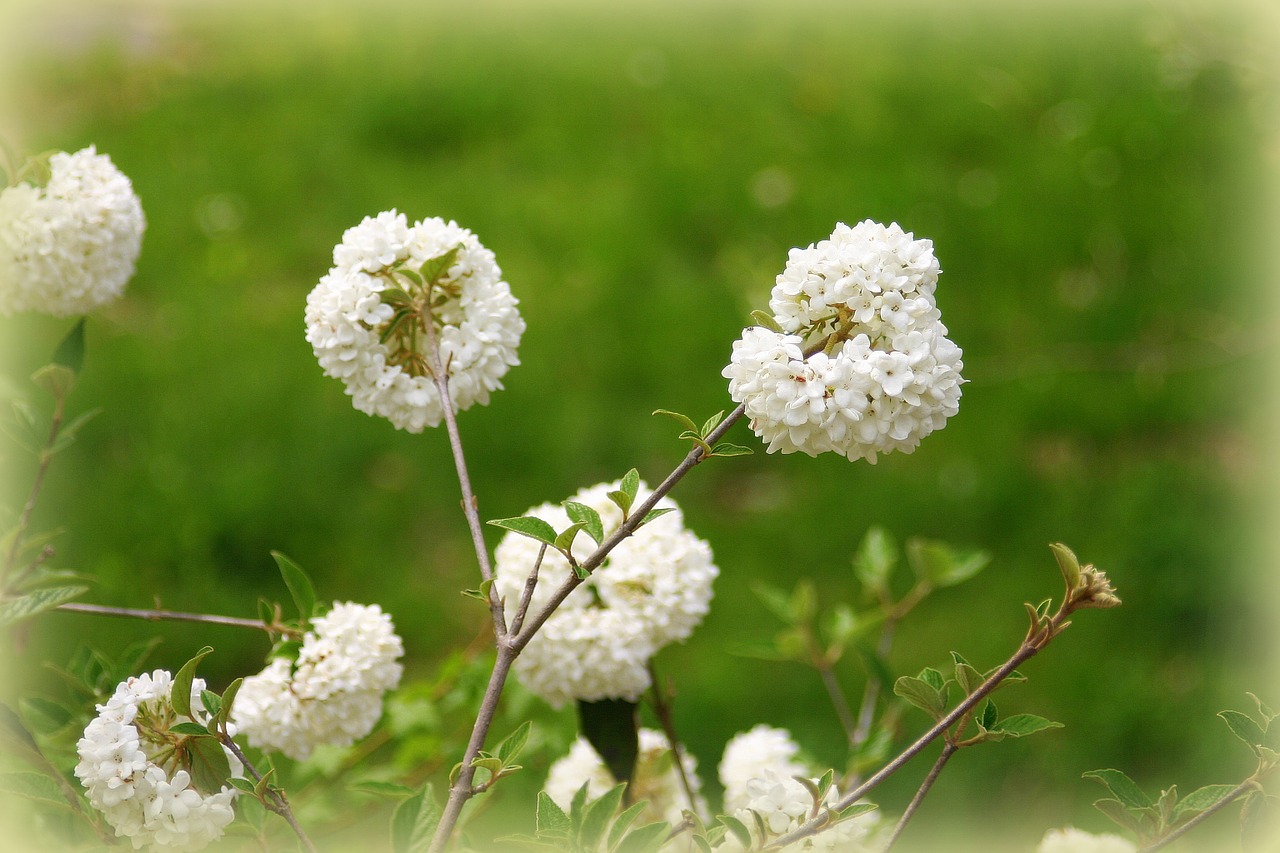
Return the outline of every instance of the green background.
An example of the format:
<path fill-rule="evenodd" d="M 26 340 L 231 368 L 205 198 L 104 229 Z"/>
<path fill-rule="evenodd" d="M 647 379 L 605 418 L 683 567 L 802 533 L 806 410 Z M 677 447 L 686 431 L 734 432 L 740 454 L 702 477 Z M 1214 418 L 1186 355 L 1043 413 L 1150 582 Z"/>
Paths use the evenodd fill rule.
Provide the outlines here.
<path fill-rule="evenodd" d="M 137 274 L 123 301 L 89 318 L 89 358 L 73 405 L 105 410 L 51 471 L 35 526 L 64 526 L 58 560 L 101 578 L 89 601 L 253 616 L 256 598 L 287 599 L 268 551 L 284 550 L 314 574 L 322 598 L 378 602 L 393 614 L 406 644 L 409 680 L 433 679 L 446 652 L 472 641 L 486 613 L 455 591 L 477 583 L 444 431 L 408 435 L 352 410 L 339 382 L 323 377 L 303 337 L 302 306 L 346 228 L 383 209 L 456 219 L 495 252 L 529 325 L 506 390 L 460 419 L 483 516 L 506 517 L 635 468 L 656 484 L 684 453 L 659 407 L 703 417 L 731 407 L 720 372 L 751 308 L 762 307 L 790 248 L 823 239 L 837 221 L 889 220 L 932 240 L 943 269 L 937 301 L 967 364 L 960 414 L 913 453 L 865 463 L 765 455 L 743 425 L 730 436 L 759 452 L 699 468 L 673 494 L 722 569 L 711 614 L 690 641 L 657 661 L 677 685 L 676 723 L 710 781 L 725 740 L 760 721 L 788 727 L 818 761 L 839 763 L 843 738 L 816 676 L 796 666 L 735 657 L 733 649 L 778 627 L 749 587 L 814 577 L 826 602 L 855 599 L 849 558 L 870 525 L 991 551 L 995 562 L 972 583 L 933 596 L 901 630 L 890 662 L 898 673 L 944 663 L 953 648 L 983 668 L 1005 659 L 1025 630 L 1022 605 L 1060 592 L 1048 541 L 1063 541 L 1111 575 L 1125 604 L 1117 611 L 1084 613 L 1000 704 L 1064 721 L 1066 729 L 961 755 L 945 773 L 911 831 L 920 843 L 991 808 L 1008 817 L 998 837 L 1027 849 L 1049 825 L 1107 826 L 1089 804 L 1101 793 L 1080 772 L 1119 766 L 1150 790 L 1240 780 L 1253 766 L 1214 713 L 1273 687 L 1269 599 L 1258 594 L 1271 459 L 1268 363 L 1277 330 L 1262 260 L 1272 237 L 1266 190 L 1274 178 L 1275 89 L 1259 28 L 1242 5 L 1211 14 L 1157 4 L 1057 14 L 995 6 L 908 4 L 892 15 L 870 4 L 666 4 L 608 13 L 602 6 L 479 2 L 462 12 L 412 4 L 230 6 L 75 4 L 13 17 L 8 141 L 27 151 L 95 145 L 131 177 L 150 221 Z M 157 632 L 146 624 L 50 614 L 15 639 L 13 692 L 55 693 L 38 661 L 62 661 L 85 639 L 110 650 Z M 246 633 L 167 626 L 153 664 L 175 668 L 207 641 L 219 651 L 202 666 L 215 686 L 258 668 L 266 645 Z M 70 323 L 25 315 L 0 321 L 6 376 L 16 385 L 46 358 Z M 536 785 L 573 719 L 522 700 L 547 729 L 525 784 Z M 21 505 L 33 464 L 9 444 L 2 446 L 11 507 Z M 918 761 L 880 795 L 888 812 L 899 812 L 927 765 Z M 861 671 L 851 660 L 841 671 L 851 698 L 861 694 Z"/>

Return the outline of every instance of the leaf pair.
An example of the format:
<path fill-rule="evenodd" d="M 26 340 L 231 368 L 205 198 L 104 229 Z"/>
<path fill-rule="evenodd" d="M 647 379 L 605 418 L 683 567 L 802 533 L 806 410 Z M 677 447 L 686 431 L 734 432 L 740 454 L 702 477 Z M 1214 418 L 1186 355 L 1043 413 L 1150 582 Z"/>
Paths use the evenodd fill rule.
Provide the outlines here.
<path fill-rule="evenodd" d="M 700 461 L 714 456 L 727 457 L 749 455 L 754 452 L 749 448 L 723 441 L 711 445 L 710 437 L 725 416 L 723 410 L 708 418 L 700 427 L 686 415 L 666 409 L 657 409 L 651 414 L 664 415 L 672 418 L 685 428 L 680 434 L 678 438 L 692 441 L 701 451 Z"/>

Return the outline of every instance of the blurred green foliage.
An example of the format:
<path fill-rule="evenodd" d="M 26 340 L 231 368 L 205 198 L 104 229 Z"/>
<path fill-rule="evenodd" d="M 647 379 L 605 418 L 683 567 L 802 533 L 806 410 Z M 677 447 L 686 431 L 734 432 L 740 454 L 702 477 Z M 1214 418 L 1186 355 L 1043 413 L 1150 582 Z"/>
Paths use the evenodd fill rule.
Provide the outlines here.
<path fill-rule="evenodd" d="M 1140 5 L 1071 16 L 963 4 L 878 12 L 868 4 L 669 4 L 632 10 L 485 1 L 452 11 L 414 4 L 195 6 L 81 4 L 15 18 L 24 62 L 13 87 L 30 151 L 95 144 L 132 178 L 150 220 L 138 272 L 123 302 L 89 319 L 87 363 L 72 404 L 106 409 L 51 471 L 35 526 L 65 526 L 58 558 L 101 579 L 89 601 L 253 616 L 257 596 L 288 600 L 269 551 L 288 552 L 315 577 L 321 598 L 380 602 L 407 641 L 409 677 L 426 680 L 486 623 L 484 607 L 456 594 L 477 581 L 444 432 L 408 435 L 352 410 L 339 383 L 322 376 L 303 337 L 302 306 L 345 228 L 383 209 L 457 219 L 495 251 L 530 326 L 504 393 L 460 418 L 483 516 L 501 518 L 635 468 L 656 484 L 685 452 L 659 406 L 703 418 L 730 405 L 720 371 L 752 307 L 762 307 L 789 248 L 825 238 L 836 221 L 890 220 L 933 240 L 943 267 L 937 302 L 967 364 L 961 413 L 912 455 L 884 457 L 876 467 L 829 458 L 751 456 L 704 465 L 675 492 L 691 527 L 713 545 L 722 572 L 712 613 L 686 646 L 663 653 L 658 665 L 677 684 L 676 720 L 710 785 L 725 740 L 760 721 L 785 726 L 823 763 L 839 763 L 844 738 L 811 671 L 730 654 L 778 627 L 749 589 L 757 578 L 789 589 L 800 574 L 841 600 L 853 582 L 852 553 L 871 525 L 990 551 L 994 563 L 974 582 L 935 595 L 902 627 L 890 662 L 899 674 L 946 663 L 953 648 L 985 670 L 1013 650 L 1025 626 L 1021 602 L 1058 594 L 1059 576 L 1045 543 L 1062 540 L 1112 576 L 1125 607 L 1078 617 L 1076 627 L 1029 667 L 1017 700 L 1067 728 L 961 756 L 941 779 L 914 830 L 922 839 L 986 806 L 1018 802 L 1024 847 L 1050 824 L 1103 828 L 1081 771 L 1121 766 L 1147 788 L 1229 781 L 1247 771 L 1212 715 L 1257 686 L 1269 655 L 1255 582 L 1266 454 L 1263 365 L 1276 331 L 1260 282 L 1268 165 L 1261 146 L 1275 99 L 1242 21 Z M 154 626 L 55 613 L 23 635 L 15 685 L 46 691 L 39 661 L 65 661 L 86 638 L 111 649 L 151 635 Z M 201 668 L 215 686 L 259 667 L 263 638 L 171 624 L 153 662 L 175 668 L 206 641 L 218 650 Z M 0 352 L 14 384 L 44 361 L 69 324 L 25 315 L 0 321 Z M 20 506 L 33 463 L 5 445 L 11 507 Z M 927 765 L 918 762 L 881 797 L 900 809 Z M 852 658 L 839 667 L 851 699 L 860 696 L 862 673 Z M 550 753 L 524 775 L 536 788 Z M 741 425 L 728 438 L 759 447 Z"/>

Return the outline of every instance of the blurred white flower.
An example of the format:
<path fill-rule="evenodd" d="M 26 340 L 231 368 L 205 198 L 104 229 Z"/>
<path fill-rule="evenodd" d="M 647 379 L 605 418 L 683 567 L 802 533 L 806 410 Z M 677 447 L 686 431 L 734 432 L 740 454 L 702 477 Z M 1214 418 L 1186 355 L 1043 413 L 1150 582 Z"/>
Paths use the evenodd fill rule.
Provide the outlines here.
<path fill-rule="evenodd" d="M 1122 837 L 1112 834 L 1093 834 L 1070 827 L 1059 829 L 1049 829 L 1036 849 L 1036 853 L 1134 853 L 1137 849 L 1135 845 Z"/>
<path fill-rule="evenodd" d="M 89 802 L 103 813 L 118 836 L 129 838 L 136 850 L 146 845 L 171 851 L 196 851 L 220 837 L 234 817 L 232 803 L 238 792 L 227 784 L 215 792 L 202 793 L 192 783 L 191 775 L 180 755 L 173 750 L 171 727 L 182 722 L 208 723 L 199 697 L 206 684 L 200 679 L 193 679 L 191 701 L 194 718 L 176 713 L 171 698 L 173 679 L 167 671 L 159 670 L 123 681 L 106 704 L 98 706 L 98 715 L 89 723 L 77 745 L 79 761 L 73 772 L 85 788 Z M 243 777 L 243 765 L 223 746 L 232 777 Z"/>
<path fill-rule="evenodd" d="M 0 316 L 31 310 L 63 317 L 87 313 L 118 298 L 134 272 L 146 223 L 141 206 L 128 178 L 113 165 L 109 157 L 90 147 L 71 154 L 58 152 L 49 159 L 49 180 L 42 188 L 23 183 L 0 190 Z"/>
<path fill-rule="evenodd" d="M 394 632 L 392 621 L 378 606 L 336 602 L 326 615 L 312 619 L 312 630 L 305 634 L 296 662 L 277 658 L 260 673 L 245 678 L 233 706 L 233 717 L 250 744 L 261 749 L 279 751 L 292 758 L 304 761 L 319 744 L 346 746 L 367 735 L 381 716 L 383 694 L 398 685 L 403 669 L 398 660 L 404 653 L 402 641 Z"/>
<path fill-rule="evenodd" d="M 747 789 L 748 782 L 764 776 L 764 771 L 769 770 L 783 778 L 807 774 L 808 768 L 796 758 L 800 749 L 787 730 L 760 724 L 748 731 L 737 734 L 727 743 L 718 770 L 719 779 L 724 789 L 724 812 L 730 813 L 745 807 L 750 798 Z"/>
<path fill-rule="evenodd" d="M 516 351 L 526 326 L 493 255 L 469 230 L 435 217 L 409 226 L 404 215 L 388 210 L 347 230 L 334 252 L 334 265 L 308 296 L 305 315 L 308 339 L 325 373 L 343 381 L 356 409 L 388 418 L 396 427 L 415 433 L 439 424 L 444 414 L 426 346 L 424 321 L 434 324 L 450 397 L 458 410 L 488 403 L 490 392 L 502 388 L 501 379 L 518 360 Z M 457 256 L 432 288 L 392 272 L 402 267 L 415 274 L 423 263 L 458 248 Z"/>
<path fill-rule="evenodd" d="M 691 807 L 675 766 L 669 740 L 662 732 L 643 728 L 639 730 L 639 748 L 634 775 L 629 787 L 629 798 L 632 802 L 649 801 L 637 824 L 664 820 L 674 826 L 682 822 L 682 811 Z M 568 754 L 551 765 L 544 788 L 549 797 L 564 810 L 568 810 L 574 795 L 584 783 L 588 785 L 588 798 L 598 798 L 618 784 L 598 754 L 584 738 L 579 737 L 574 742 Z M 707 818 L 706 802 L 700 795 L 701 782 L 696 772 L 697 762 L 687 751 L 682 751 L 684 771 L 694 794 L 694 810 L 703 820 Z"/>
<path fill-rule="evenodd" d="M 713 581 L 718 574 L 709 546 L 684 527 L 682 516 L 673 501 L 664 498 L 656 506 L 676 509 L 648 523 L 617 545 L 602 565 L 559 606 L 516 660 L 515 673 L 524 686 L 557 707 L 573 699 L 637 698 L 650 684 L 646 663 L 662 646 L 685 640 L 709 610 Z M 518 601 L 541 546 L 537 541 L 509 532 L 495 550 L 496 587 L 511 609 Z M 569 576 L 571 569 L 562 555 L 548 548 L 530 604 L 530 613 L 537 613 Z M 606 537 L 622 523 L 621 511 L 606 496 L 620 485 L 616 482 L 581 490 L 571 499 L 595 509 L 601 516 Z M 562 531 L 572 523 L 561 505 L 545 504 L 527 511 Z M 596 545 L 584 532 L 575 539 L 574 554 L 580 560 L 587 558 Z M 650 489 L 641 483 L 636 504 L 646 499 Z"/>

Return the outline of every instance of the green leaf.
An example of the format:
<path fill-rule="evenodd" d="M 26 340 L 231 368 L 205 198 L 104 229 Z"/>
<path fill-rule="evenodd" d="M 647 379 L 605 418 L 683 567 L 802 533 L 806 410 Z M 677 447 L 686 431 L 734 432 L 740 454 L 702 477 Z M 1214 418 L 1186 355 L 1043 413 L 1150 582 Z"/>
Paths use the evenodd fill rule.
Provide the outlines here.
<path fill-rule="evenodd" d="M 460 591 L 462 595 L 473 598 L 486 604 L 490 602 L 490 591 L 494 583 L 494 579 L 483 580 L 477 589 L 468 589 Z"/>
<path fill-rule="evenodd" d="M 577 701 L 580 723 L 580 730 L 583 736 L 593 747 L 617 782 L 631 782 L 638 753 L 637 703 L 619 699 L 604 699 L 596 701 Z"/>
<path fill-rule="evenodd" d="M 1264 722 L 1268 723 L 1276 717 L 1276 713 L 1256 695 L 1252 693 L 1246 693 L 1255 703 L 1260 716 Z"/>
<path fill-rule="evenodd" d="M 196 722 L 185 721 L 176 723 L 169 728 L 170 732 L 181 735 L 199 736 L 208 737 L 210 733 L 206 726 Z"/>
<path fill-rule="evenodd" d="M 717 820 L 728 829 L 742 845 L 745 849 L 750 849 L 752 845 L 752 837 L 748 828 L 742 821 L 735 817 L 727 815 L 717 816 Z"/>
<path fill-rule="evenodd" d="M 87 591 L 89 587 L 77 585 L 53 587 L 39 589 L 18 598 L 10 599 L 0 603 L 0 628 L 18 623 L 80 596 Z"/>
<path fill-rule="evenodd" d="M 673 411 L 662 409 L 657 409 L 652 412 L 653 415 L 664 415 L 672 418 L 692 433 L 697 434 L 697 426 L 693 420 L 687 416 Z"/>
<path fill-rule="evenodd" d="M 1243 713 L 1231 710 L 1224 710 L 1218 714 L 1227 724 L 1233 733 L 1256 752 L 1256 748 L 1265 741 L 1265 732 L 1254 719 Z"/>
<path fill-rule="evenodd" d="M 98 407 L 89 410 L 81 414 L 65 425 L 60 428 L 58 434 L 58 442 L 63 443 L 70 444 L 81 429 L 88 423 L 104 411 L 102 408 Z"/>
<path fill-rule="evenodd" d="M 669 825 L 663 821 L 644 825 L 630 832 L 615 849 L 615 853 L 656 853 L 664 844 L 669 831 Z"/>
<path fill-rule="evenodd" d="M 428 848 L 442 812 L 434 800 L 432 785 L 426 784 L 419 791 L 407 798 L 397 806 L 392 816 L 391 829 L 392 847 L 395 853 L 417 853 Z"/>
<path fill-rule="evenodd" d="M 762 581 L 754 580 L 749 584 L 752 591 L 761 601 L 769 611 L 786 624 L 793 624 L 790 597 L 787 593 Z"/>
<path fill-rule="evenodd" d="M 1193 791 L 1180 800 L 1174 808 L 1171 825 L 1176 825 L 1197 815 L 1213 807 L 1230 796 L 1235 791 L 1237 786 L 1231 785 L 1208 785 Z"/>
<path fill-rule="evenodd" d="M 415 789 L 405 785 L 381 780 L 363 780 L 348 786 L 348 790 L 359 793 L 368 794 L 389 799 L 401 799 L 412 795 L 416 793 Z"/>
<path fill-rule="evenodd" d="M 221 704 L 221 697 L 217 694 L 206 689 L 200 692 L 201 703 L 210 717 L 213 718 L 217 716 L 219 712 Z"/>
<path fill-rule="evenodd" d="M 586 807 L 581 825 L 578 831 L 578 839 L 581 847 L 587 850 L 595 850 L 621 803 L 626 784 L 622 783 L 612 788 L 605 794 Z"/>
<path fill-rule="evenodd" d="M 583 530 L 586 525 L 582 522 L 575 522 L 557 535 L 553 544 L 555 548 L 567 556 L 572 547 L 573 542 L 579 532 Z"/>
<path fill-rule="evenodd" d="M 713 446 L 711 455 L 713 456 L 729 458 L 747 455 L 751 455 L 755 452 L 750 448 L 728 442 L 722 441 Z"/>
<path fill-rule="evenodd" d="M 1115 799 L 1105 798 L 1093 802 L 1096 808 L 1119 826 L 1141 836 L 1145 831 L 1146 827 L 1143 821 L 1136 815 L 1128 810 L 1125 804 Z"/>
<path fill-rule="evenodd" d="M 983 729 L 990 730 L 998 722 L 998 708 L 992 700 L 987 699 L 983 705 L 980 713 L 978 722 Z"/>
<path fill-rule="evenodd" d="M 853 559 L 853 565 L 855 576 L 863 586 L 879 595 L 887 593 L 889 586 L 889 579 L 898 561 L 898 551 L 895 542 L 882 527 L 871 527 L 867 531 Z"/>
<path fill-rule="evenodd" d="M 623 476 L 620 482 L 620 490 L 626 494 L 633 503 L 638 493 L 640 478 L 637 469 L 632 468 Z"/>
<path fill-rule="evenodd" d="M 954 674 L 956 682 L 964 692 L 966 696 L 972 694 L 983 682 L 983 677 L 966 661 L 956 653 L 952 652 L 954 663 Z"/>
<path fill-rule="evenodd" d="M 589 782 L 584 782 L 576 792 L 571 800 L 569 814 L 570 822 L 572 828 L 580 827 L 582 820 L 584 807 L 588 799 Z"/>
<path fill-rule="evenodd" d="M 581 524 L 583 530 L 598 544 L 602 543 L 604 536 L 603 523 L 597 511 L 591 507 L 575 501 L 564 501 L 563 505 L 570 520 Z"/>
<path fill-rule="evenodd" d="M 216 736 L 193 737 L 185 745 L 189 763 L 192 783 L 200 792 L 207 795 L 219 792 L 231 775 L 227 754 Z"/>
<path fill-rule="evenodd" d="M 836 817 L 837 821 L 842 821 L 848 819 L 854 818 L 878 809 L 878 805 L 870 803 L 855 803 L 839 811 Z"/>
<path fill-rule="evenodd" d="M 503 764 L 509 764 L 517 758 L 526 745 L 530 735 L 532 726 L 532 722 L 526 721 L 519 726 L 514 732 L 503 740 L 497 747 L 496 754 Z"/>
<path fill-rule="evenodd" d="M 488 521 L 487 524 L 505 529 L 517 534 L 525 536 L 555 547 L 556 533 L 553 527 L 544 520 L 534 517 L 515 517 Z"/>
<path fill-rule="evenodd" d="M 255 792 L 255 784 L 248 779 L 237 777 L 233 777 L 228 780 L 230 786 L 242 792 L 253 796 Z"/>
<path fill-rule="evenodd" d="M 419 267 L 419 272 L 426 284 L 436 284 L 456 262 L 463 244 L 459 244 L 440 256 L 428 259 Z"/>
<path fill-rule="evenodd" d="M 171 703 L 175 711 L 181 715 L 190 718 L 194 718 L 191 706 L 192 685 L 196 668 L 199 662 L 214 651 L 213 647 L 205 646 L 192 658 L 185 663 L 174 678 L 171 689 Z"/>
<path fill-rule="evenodd" d="M 624 519 L 629 516 L 630 511 L 632 504 L 632 498 L 624 492 L 619 490 L 608 491 L 607 496 L 623 513 Z"/>
<path fill-rule="evenodd" d="M 676 511 L 675 507 L 667 507 L 665 508 L 656 508 L 649 511 L 644 517 L 638 527 L 641 527 L 668 513 Z"/>
<path fill-rule="evenodd" d="M 721 410 L 706 420 L 703 424 L 699 432 L 700 437 L 706 439 L 715 428 L 719 425 L 722 420 L 725 412 Z"/>
<path fill-rule="evenodd" d="M 42 773 L 30 772 L 0 772 L 0 793 L 11 794 L 46 805 L 64 808 L 71 808 L 62 789 L 54 779 Z"/>
<path fill-rule="evenodd" d="M 960 552 L 945 543 L 917 538 L 908 539 L 906 548 L 908 561 L 917 577 L 939 588 L 956 585 L 974 576 L 989 564 L 991 558 L 987 553 L 979 551 Z"/>
<path fill-rule="evenodd" d="M 1125 774 L 1121 771 L 1113 769 L 1104 769 L 1084 773 L 1082 777 L 1094 779 L 1107 787 L 1116 798 L 1128 808 L 1148 808 L 1154 806 L 1152 800 Z"/>
<path fill-rule="evenodd" d="M 275 559 L 285 583 L 303 620 L 310 620 L 315 613 L 316 595 L 313 584 L 305 571 L 295 562 L 283 553 L 273 550 L 270 555 Z"/>
<path fill-rule="evenodd" d="M 945 681 L 940 672 L 930 667 L 926 667 L 920 671 L 917 677 L 926 682 L 940 692 L 945 688 Z"/>
<path fill-rule="evenodd" d="M 1063 543 L 1050 543 L 1050 547 L 1058 564 L 1068 589 L 1074 589 L 1080 584 L 1080 568 L 1078 560 L 1073 551 Z"/>
<path fill-rule="evenodd" d="M 65 366 L 57 364 L 51 364 L 40 368 L 33 373 L 31 379 L 36 385 L 57 399 L 64 400 L 75 383 L 75 372 Z"/>
<path fill-rule="evenodd" d="M 22 717 L 29 726 L 36 731 L 45 734 L 51 734 L 60 730 L 70 723 L 73 718 L 71 710 L 56 702 L 40 697 L 28 697 L 20 700 L 19 705 Z"/>
<path fill-rule="evenodd" d="M 536 827 L 539 835 L 558 835 L 563 832 L 566 838 L 572 825 L 569 817 L 544 791 L 540 791 L 537 796 L 536 811 Z"/>
<path fill-rule="evenodd" d="M 52 364 L 63 366 L 71 370 L 73 374 L 78 374 L 83 366 L 86 348 L 85 341 L 85 318 L 82 317 L 68 333 L 58 345 L 51 360 Z"/>
<path fill-rule="evenodd" d="M 756 321 L 756 325 L 777 333 L 782 333 L 783 330 L 774 317 L 766 312 L 758 309 L 751 311 L 750 316 Z"/>
<path fill-rule="evenodd" d="M 999 721 L 994 727 L 988 727 L 991 731 L 1001 733 L 1011 737 L 1023 737 L 1047 729 L 1064 727 L 1062 723 L 1051 721 L 1045 718 L 1029 714 L 1016 714 Z"/>
<path fill-rule="evenodd" d="M 936 720 L 941 718 L 945 709 L 944 700 L 939 690 L 925 680 L 908 676 L 902 676 L 894 684 L 894 693 L 928 714 Z"/>
<path fill-rule="evenodd" d="M 617 818 L 610 827 L 606 843 L 606 848 L 611 851 L 615 849 L 635 820 L 647 808 L 647 801 L 641 801 L 632 805 L 619 814 Z"/>
<path fill-rule="evenodd" d="M 813 581 L 806 579 L 801 579 L 796 585 L 791 594 L 788 605 L 792 624 L 809 624 L 813 618 L 817 608 L 817 594 Z"/>

